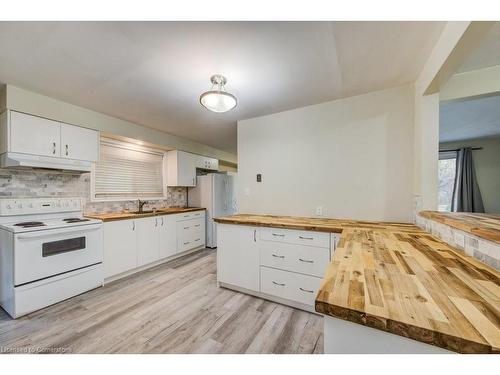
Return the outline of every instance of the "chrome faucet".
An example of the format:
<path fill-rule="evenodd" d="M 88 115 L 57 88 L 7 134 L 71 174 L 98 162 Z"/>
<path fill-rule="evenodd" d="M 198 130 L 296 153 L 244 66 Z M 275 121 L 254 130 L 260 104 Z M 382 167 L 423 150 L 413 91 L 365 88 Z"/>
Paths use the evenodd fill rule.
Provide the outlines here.
<path fill-rule="evenodd" d="M 147 203 L 149 202 L 147 201 L 143 201 L 139 199 L 138 200 L 138 213 L 142 213 L 143 211 L 143 206 Z"/>

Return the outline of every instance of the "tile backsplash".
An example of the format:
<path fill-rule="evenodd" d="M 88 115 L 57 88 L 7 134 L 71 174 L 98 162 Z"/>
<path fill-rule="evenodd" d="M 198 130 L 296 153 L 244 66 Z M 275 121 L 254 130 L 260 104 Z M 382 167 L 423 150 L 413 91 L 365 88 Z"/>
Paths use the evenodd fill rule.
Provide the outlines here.
<path fill-rule="evenodd" d="M 88 199 L 90 195 L 90 173 L 80 174 L 58 173 L 51 171 L 38 171 L 18 170 L 0 169 L 0 198 L 7 198 L 47 197 L 80 197 Z"/>
<path fill-rule="evenodd" d="M 86 205 L 84 209 L 85 213 L 96 212 L 100 213 L 121 211 L 125 209 L 133 210 L 137 209 L 137 200 L 122 201 L 90 202 L 90 173 L 76 174 L 38 170 L 20 170 L 0 169 L 0 198 L 56 197 L 81 197 Z M 187 193 L 186 188 L 172 187 L 168 187 L 167 195 L 166 199 L 150 201 L 152 202 L 144 208 L 161 207 L 183 207 L 187 205 Z"/>

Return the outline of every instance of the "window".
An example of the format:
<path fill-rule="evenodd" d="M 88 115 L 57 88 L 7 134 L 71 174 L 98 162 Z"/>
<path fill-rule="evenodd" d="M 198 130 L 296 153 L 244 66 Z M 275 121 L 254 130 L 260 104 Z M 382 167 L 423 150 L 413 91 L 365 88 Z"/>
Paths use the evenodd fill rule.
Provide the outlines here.
<path fill-rule="evenodd" d="M 439 180 L 438 193 L 438 211 L 451 211 L 451 207 L 453 192 L 456 170 L 456 160 L 457 154 L 454 150 L 449 152 L 440 152 L 439 155 L 438 176 Z"/>
<path fill-rule="evenodd" d="M 100 149 L 100 160 L 95 165 L 93 173 L 93 198 L 97 200 L 102 199 L 119 199 L 164 197 L 163 184 L 163 151 L 140 147 L 132 143 L 124 142 L 105 138 L 101 138 Z"/>

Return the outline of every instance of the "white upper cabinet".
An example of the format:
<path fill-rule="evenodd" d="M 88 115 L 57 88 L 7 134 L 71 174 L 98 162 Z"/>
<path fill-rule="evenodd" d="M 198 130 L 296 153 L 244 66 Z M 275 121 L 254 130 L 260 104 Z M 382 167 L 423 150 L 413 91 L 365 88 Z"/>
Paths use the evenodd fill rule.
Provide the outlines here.
<path fill-rule="evenodd" d="M 0 152 L 7 152 L 57 158 L 62 158 L 90 162 L 99 160 L 99 132 L 94 130 L 68 124 L 14 111 L 8 111 L 9 120 L 2 128 L 2 137 L 6 137 L 7 141 Z"/>
<path fill-rule="evenodd" d="M 208 170 L 212 170 L 217 171 L 218 169 L 218 165 L 219 161 L 217 160 L 218 159 L 201 156 L 197 156 L 196 161 L 196 168 L 198 168 Z"/>
<path fill-rule="evenodd" d="M 60 138 L 61 124 L 58 122 L 13 111 L 10 114 L 10 144 L 9 151 L 19 153 L 56 157 L 60 157 Z"/>
<path fill-rule="evenodd" d="M 191 187 L 196 185 L 196 159 L 197 155 L 177 150 L 167 152 L 167 186 L 182 186 Z"/>
<path fill-rule="evenodd" d="M 167 186 L 183 186 L 192 187 L 196 185 L 196 168 L 208 170 L 218 170 L 218 160 L 213 158 L 206 157 L 177 150 L 167 152 Z"/>
<path fill-rule="evenodd" d="M 78 160 L 95 161 L 99 160 L 99 133 L 93 130 L 62 123 L 61 126 L 61 157 Z"/>

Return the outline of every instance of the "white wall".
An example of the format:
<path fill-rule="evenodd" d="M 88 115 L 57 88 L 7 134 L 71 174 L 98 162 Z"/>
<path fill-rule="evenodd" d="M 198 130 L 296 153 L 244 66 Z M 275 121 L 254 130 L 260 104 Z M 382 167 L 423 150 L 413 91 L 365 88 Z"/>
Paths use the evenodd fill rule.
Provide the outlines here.
<path fill-rule="evenodd" d="M 413 120 L 413 87 L 406 86 L 301 108 L 276 114 L 238 122 L 238 196 L 240 213 L 251 213 L 315 216 L 315 206 L 323 206 L 323 215 L 330 217 L 375 220 L 391 220 L 408 222 L 411 218 L 413 186 L 413 147 L 414 143 Z M 256 182 L 256 173 L 262 173 L 262 183 Z M 245 189 L 250 189 L 250 195 L 245 195 Z"/>
<path fill-rule="evenodd" d="M 416 209 L 437 210 L 438 196 L 437 192 L 438 180 L 437 167 L 438 163 L 439 121 L 439 94 L 435 92 L 441 89 L 437 83 L 439 75 L 448 76 L 446 72 L 442 72 L 445 63 L 471 24 L 469 21 L 458 22 L 453 21 L 446 24 L 437 42 L 416 81 L 414 89 L 415 103 L 415 141 L 414 146 L 415 152 L 414 157 L 414 196 L 418 198 L 420 206 Z M 433 93 L 426 96 L 429 91 Z M 430 86 L 436 86 L 431 90 Z"/>

